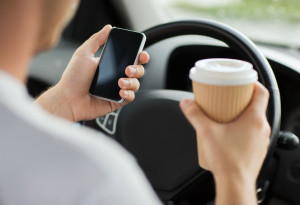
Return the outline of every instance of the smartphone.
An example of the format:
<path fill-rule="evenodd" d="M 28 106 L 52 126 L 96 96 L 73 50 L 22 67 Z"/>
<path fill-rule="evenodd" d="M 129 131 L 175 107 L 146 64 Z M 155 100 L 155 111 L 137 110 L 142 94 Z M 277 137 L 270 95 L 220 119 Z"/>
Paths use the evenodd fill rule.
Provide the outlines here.
<path fill-rule="evenodd" d="M 93 95 L 102 99 L 118 103 L 121 103 L 125 100 L 121 98 L 119 94 L 120 88 L 118 85 L 118 79 L 126 77 L 125 70 L 128 65 L 134 65 L 138 63 L 138 59 L 139 55 L 142 51 L 146 40 L 146 36 L 142 33 L 124 29 L 115 27 L 113 27 L 104 46 L 100 55 L 100 60 L 91 85 L 89 92 Z"/>

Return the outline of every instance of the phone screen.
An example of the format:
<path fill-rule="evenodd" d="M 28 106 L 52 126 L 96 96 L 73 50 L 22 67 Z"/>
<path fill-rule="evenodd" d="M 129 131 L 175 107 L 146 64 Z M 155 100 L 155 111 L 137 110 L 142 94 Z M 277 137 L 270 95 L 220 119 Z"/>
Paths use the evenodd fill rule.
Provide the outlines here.
<path fill-rule="evenodd" d="M 128 65 L 134 65 L 136 60 L 139 53 L 143 48 L 143 44 L 145 36 L 141 33 L 131 31 L 123 29 L 117 28 L 113 28 L 110 33 L 105 45 L 102 51 L 99 64 L 97 69 L 89 92 L 93 95 L 106 99 L 119 102 L 123 100 L 122 99 L 119 94 L 120 89 L 118 85 L 118 80 L 121 78 L 126 77 L 125 70 Z"/>

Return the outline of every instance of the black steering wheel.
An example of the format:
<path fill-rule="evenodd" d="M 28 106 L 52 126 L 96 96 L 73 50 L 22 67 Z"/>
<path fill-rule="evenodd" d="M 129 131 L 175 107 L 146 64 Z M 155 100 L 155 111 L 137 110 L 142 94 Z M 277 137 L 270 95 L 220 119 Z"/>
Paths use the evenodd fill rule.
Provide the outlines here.
<path fill-rule="evenodd" d="M 137 93 L 134 101 L 120 110 L 97 121 L 98 125 L 107 130 L 107 122 L 111 118 L 111 136 L 119 142 L 134 155 L 154 188 L 163 201 L 167 201 L 179 199 L 189 194 L 191 189 L 197 189 L 197 194 L 203 194 L 205 198 L 213 197 L 213 180 L 209 172 L 202 169 L 198 166 L 197 155 L 196 139 L 194 130 L 184 117 L 179 107 L 179 101 L 183 98 L 192 98 L 193 94 L 189 92 L 170 90 L 145 90 Z M 271 157 L 275 149 L 280 128 L 281 111 L 279 90 L 275 77 L 271 68 L 265 57 L 249 39 L 239 32 L 225 25 L 213 21 L 203 20 L 197 20 L 193 21 L 177 21 L 156 26 L 145 31 L 147 38 L 146 48 L 162 40 L 173 37 L 183 35 L 200 35 L 210 37 L 221 41 L 225 43 L 232 49 L 239 53 L 245 60 L 253 64 L 254 68 L 258 71 L 259 81 L 270 91 L 270 98 L 267 112 L 268 120 L 272 129 L 269 150 L 266 161 Z"/>

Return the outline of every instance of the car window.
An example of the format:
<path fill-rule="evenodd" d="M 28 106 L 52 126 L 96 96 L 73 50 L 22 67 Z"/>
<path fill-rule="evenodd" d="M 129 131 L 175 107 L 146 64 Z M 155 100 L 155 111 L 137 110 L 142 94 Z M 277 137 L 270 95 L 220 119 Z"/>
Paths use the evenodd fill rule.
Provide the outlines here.
<path fill-rule="evenodd" d="M 244 33 L 253 40 L 257 42 L 300 48 L 300 0 L 165 0 L 170 10 L 173 17 L 177 19 L 191 19 L 203 18 L 217 20 L 234 27 Z"/>

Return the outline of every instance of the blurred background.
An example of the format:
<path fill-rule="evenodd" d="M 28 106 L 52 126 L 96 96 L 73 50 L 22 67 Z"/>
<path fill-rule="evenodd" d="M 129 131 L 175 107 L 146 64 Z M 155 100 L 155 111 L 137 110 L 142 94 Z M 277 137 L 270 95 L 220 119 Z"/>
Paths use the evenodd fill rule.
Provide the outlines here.
<path fill-rule="evenodd" d="M 273 44 L 284 46 L 295 47 L 300 48 L 300 0 L 166 0 L 167 4 L 171 10 L 172 15 L 176 18 L 180 19 L 185 18 L 208 18 L 223 22 L 236 28 L 245 34 L 253 40 L 260 43 Z"/>
<path fill-rule="evenodd" d="M 30 74 L 31 78 L 41 81 L 46 84 L 43 89 L 48 86 L 57 82 L 68 63 L 73 53 L 77 47 L 94 33 L 98 31 L 106 24 L 141 31 L 162 23 L 183 19 L 209 19 L 219 21 L 231 26 L 242 32 L 257 44 L 271 47 L 297 57 L 300 58 L 300 0 L 82 0 L 75 17 L 65 30 L 61 40 L 57 47 L 53 50 L 41 54 L 36 57 L 32 63 Z"/>

